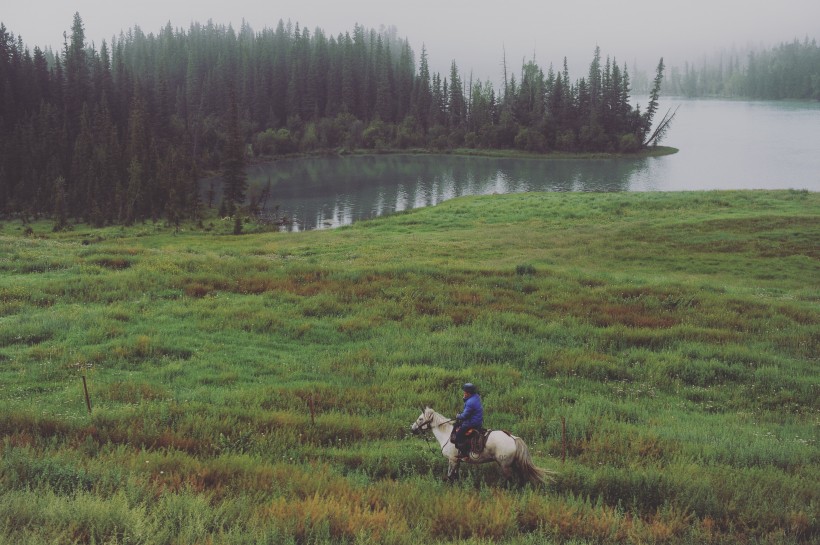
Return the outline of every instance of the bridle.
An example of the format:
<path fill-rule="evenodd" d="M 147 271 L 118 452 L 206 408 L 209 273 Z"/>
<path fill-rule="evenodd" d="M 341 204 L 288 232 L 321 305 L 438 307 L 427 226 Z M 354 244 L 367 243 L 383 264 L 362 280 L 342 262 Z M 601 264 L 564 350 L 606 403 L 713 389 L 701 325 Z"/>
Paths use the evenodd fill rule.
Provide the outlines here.
<path fill-rule="evenodd" d="M 420 433 L 420 432 L 432 430 L 433 426 L 432 425 L 432 421 L 434 420 L 434 416 L 433 414 L 425 421 L 422 424 L 418 425 L 414 431 L 414 433 Z M 427 425 L 427 428 L 423 427 Z"/>
<path fill-rule="evenodd" d="M 425 431 L 431 431 L 433 428 L 433 421 L 435 418 L 435 413 L 431 413 L 430 417 L 419 425 L 417 425 L 415 430 L 413 430 L 413 434 L 418 434 Z M 434 427 L 438 427 L 440 426 L 454 421 L 456 419 L 449 419 L 438 424 Z M 444 449 L 449 442 L 449 438 L 441 447 L 441 453 L 443 453 Z M 429 447 L 430 439 L 429 435 L 423 435 Z"/>
<path fill-rule="evenodd" d="M 435 417 L 435 413 L 431 413 L 430 417 L 426 420 L 417 426 L 413 433 L 418 433 L 424 431 L 428 431 L 432 430 L 434 426 L 432 424 Z M 439 427 L 445 424 L 450 423 L 455 421 L 455 419 L 450 419 L 439 423 L 434 427 Z M 427 426 L 426 428 L 423 426 Z"/>

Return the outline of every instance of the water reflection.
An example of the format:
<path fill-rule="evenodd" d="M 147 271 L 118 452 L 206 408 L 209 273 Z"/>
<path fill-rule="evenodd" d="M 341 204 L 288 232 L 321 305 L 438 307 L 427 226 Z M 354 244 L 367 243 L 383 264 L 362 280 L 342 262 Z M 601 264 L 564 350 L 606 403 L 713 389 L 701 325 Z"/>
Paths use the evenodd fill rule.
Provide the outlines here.
<path fill-rule="evenodd" d="M 249 192 L 257 194 L 270 182 L 271 190 L 266 209 L 278 217 L 296 220 L 287 228 L 297 230 L 340 226 L 362 219 L 423 206 L 432 206 L 450 198 L 466 195 L 536 191 L 660 191 L 731 189 L 799 189 L 820 190 L 820 154 L 816 151 L 820 137 L 820 102 L 762 102 L 715 100 L 674 100 L 661 102 L 660 110 L 680 106 L 668 143 L 680 149 L 680 153 L 659 158 L 582 160 L 564 159 L 521 159 L 419 155 L 394 155 L 351 157 L 327 157 L 287 160 L 251 167 L 248 172 Z M 217 178 L 203 181 L 203 195 L 212 184 L 217 191 L 213 201 L 217 206 L 221 181 Z"/>
<path fill-rule="evenodd" d="M 258 195 L 269 182 L 271 190 L 265 209 L 280 219 L 287 218 L 286 229 L 303 230 L 341 226 L 360 220 L 409 209 L 430 206 L 458 196 L 537 191 L 624 191 L 629 189 L 629 179 L 647 168 L 646 159 L 611 159 L 589 160 L 559 159 L 522 159 L 423 155 L 376 155 L 290 159 L 248 168 L 249 193 Z"/>

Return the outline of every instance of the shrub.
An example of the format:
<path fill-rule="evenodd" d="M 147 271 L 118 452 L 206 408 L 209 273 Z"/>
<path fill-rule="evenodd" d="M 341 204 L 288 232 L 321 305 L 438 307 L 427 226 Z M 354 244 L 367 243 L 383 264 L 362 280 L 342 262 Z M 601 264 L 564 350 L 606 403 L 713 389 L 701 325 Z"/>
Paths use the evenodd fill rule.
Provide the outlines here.
<path fill-rule="evenodd" d="M 547 151 L 548 147 L 546 139 L 543 134 L 534 129 L 527 127 L 520 129 L 514 140 L 515 147 L 518 149 L 531 152 L 543 152 Z"/>
<path fill-rule="evenodd" d="M 555 145 L 557 149 L 564 151 L 574 151 L 577 146 L 577 141 L 576 136 L 574 131 L 570 130 L 565 130 L 558 134 L 556 138 Z"/>
<path fill-rule="evenodd" d="M 619 151 L 623 153 L 631 153 L 636 152 L 640 150 L 641 144 L 638 139 L 634 134 L 630 133 L 622 136 L 619 141 Z"/>
<path fill-rule="evenodd" d="M 530 264 L 521 264 L 517 265 L 515 270 L 516 274 L 520 276 L 527 275 L 535 275 L 536 271 L 534 266 Z"/>
<path fill-rule="evenodd" d="M 394 127 L 390 124 L 385 123 L 379 119 L 375 119 L 370 124 L 362 133 L 362 143 L 363 147 L 373 149 L 383 149 L 388 147 L 393 139 Z"/>

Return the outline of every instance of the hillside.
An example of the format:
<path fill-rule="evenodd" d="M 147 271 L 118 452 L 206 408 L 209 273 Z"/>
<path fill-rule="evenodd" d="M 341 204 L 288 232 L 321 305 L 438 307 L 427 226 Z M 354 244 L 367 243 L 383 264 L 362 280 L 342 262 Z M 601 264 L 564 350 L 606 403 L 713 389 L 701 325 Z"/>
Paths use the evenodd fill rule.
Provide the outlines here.
<path fill-rule="evenodd" d="M 820 193 L 787 191 L 581 194 L 524 194 L 464 198 L 335 230 L 291 233 L 230 234 L 234 224 L 206 220 L 206 230 L 184 225 L 179 234 L 160 223 L 52 233 L 52 223 L 2 222 L 0 232 L 0 541 L 33 543 L 519 543 L 810 543 L 820 532 L 817 514 L 820 461 L 817 439 L 820 332 Z M 431 445 L 408 431 L 425 403 L 448 415 L 461 408 L 459 385 L 469 379 L 482 389 L 488 427 L 508 429 L 526 440 L 538 464 L 559 473 L 545 489 L 504 484 L 492 467 L 470 468 L 455 485 L 441 481 L 447 464 Z M 566 460 L 562 462 L 562 418 L 567 423 Z M 82 375 L 86 376 L 92 412 L 86 410 Z"/>

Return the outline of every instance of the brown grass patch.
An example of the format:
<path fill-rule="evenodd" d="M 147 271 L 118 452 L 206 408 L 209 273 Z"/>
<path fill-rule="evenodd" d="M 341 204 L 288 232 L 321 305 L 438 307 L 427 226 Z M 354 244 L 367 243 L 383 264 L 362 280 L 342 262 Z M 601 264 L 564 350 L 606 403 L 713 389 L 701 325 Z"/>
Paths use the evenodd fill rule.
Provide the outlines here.
<path fill-rule="evenodd" d="M 91 261 L 96 265 L 107 268 L 113 270 L 123 270 L 128 268 L 132 266 L 132 262 L 127 259 L 119 257 L 102 257 Z"/>

